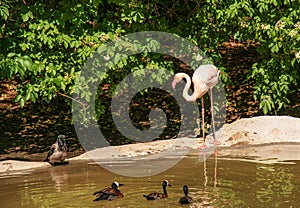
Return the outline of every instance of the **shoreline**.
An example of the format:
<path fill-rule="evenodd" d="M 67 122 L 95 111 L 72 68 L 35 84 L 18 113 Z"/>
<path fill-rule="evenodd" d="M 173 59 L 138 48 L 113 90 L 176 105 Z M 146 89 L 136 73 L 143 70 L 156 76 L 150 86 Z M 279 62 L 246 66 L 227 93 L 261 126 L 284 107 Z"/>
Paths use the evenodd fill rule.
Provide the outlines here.
<path fill-rule="evenodd" d="M 260 117 L 247 118 L 238 120 L 230 124 L 226 124 L 215 134 L 221 143 L 217 148 L 211 146 L 209 141 L 213 139 L 211 134 L 206 137 L 206 144 L 218 152 L 219 155 L 224 158 L 228 157 L 234 159 L 233 155 L 238 158 L 246 157 L 253 158 L 257 162 L 262 162 L 266 161 L 270 163 L 287 160 L 300 160 L 300 118 L 285 116 L 258 116 Z M 140 143 L 117 146 L 112 146 L 100 148 L 67 159 L 67 161 L 84 161 L 91 160 L 90 155 L 94 160 L 109 159 L 115 159 L 134 158 L 152 156 L 158 155 L 162 152 L 177 154 L 181 151 L 190 152 L 196 152 L 203 151 L 199 148 L 202 143 L 202 138 L 188 138 L 184 137 L 175 139 L 154 141 L 145 143 Z M 21 161 L 15 160 L 4 160 L 0 162 L 0 173 L 12 173 L 25 170 L 29 170 L 37 168 L 51 167 L 50 164 L 43 162 Z"/>

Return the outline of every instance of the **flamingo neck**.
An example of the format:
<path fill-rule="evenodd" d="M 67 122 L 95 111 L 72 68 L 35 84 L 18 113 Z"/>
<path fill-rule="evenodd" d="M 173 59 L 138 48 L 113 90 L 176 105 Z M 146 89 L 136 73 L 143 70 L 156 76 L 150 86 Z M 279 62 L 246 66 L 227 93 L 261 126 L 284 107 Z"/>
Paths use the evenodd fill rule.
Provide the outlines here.
<path fill-rule="evenodd" d="M 190 76 L 184 73 L 182 73 L 182 76 L 184 77 L 181 77 L 186 79 L 186 84 L 183 90 L 183 96 L 185 100 L 189 102 L 193 102 L 196 101 L 197 98 L 194 95 L 194 93 L 191 95 L 188 94 L 188 90 L 190 89 L 191 85 L 191 78 L 189 77 Z"/>

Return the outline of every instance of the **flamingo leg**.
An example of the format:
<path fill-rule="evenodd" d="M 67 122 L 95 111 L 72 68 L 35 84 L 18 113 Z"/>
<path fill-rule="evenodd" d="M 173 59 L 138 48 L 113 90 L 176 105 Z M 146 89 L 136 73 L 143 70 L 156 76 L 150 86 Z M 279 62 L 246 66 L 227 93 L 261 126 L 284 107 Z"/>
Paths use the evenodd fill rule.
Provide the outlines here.
<path fill-rule="evenodd" d="M 221 142 L 217 141 L 215 133 L 215 127 L 214 114 L 214 110 L 213 99 L 212 88 L 210 88 L 210 96 L 211 112 L 212 121 L 213 131 L 213 136 L 214 140 L 213 144 L 217 145 L 220 144 L 220 143 Z"/>
<path fill-rule="evenodd" d="M 204 99 L 202 95 L 202 108 L 201 112 L 202 118 L 202 130 L 203 142 L 201 146 L 199 147 L 202 149 L 206 148 L 205 139 L 205 125 L 204 121 L 205 123 L 204 115 L 205 111 L 204 104 Z"/>

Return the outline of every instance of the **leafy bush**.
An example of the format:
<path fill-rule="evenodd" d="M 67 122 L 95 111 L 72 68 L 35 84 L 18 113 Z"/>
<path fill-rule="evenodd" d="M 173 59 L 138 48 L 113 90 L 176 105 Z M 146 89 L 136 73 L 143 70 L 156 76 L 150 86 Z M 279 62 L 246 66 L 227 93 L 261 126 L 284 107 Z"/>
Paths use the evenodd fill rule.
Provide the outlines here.
<path fill-rule="evenodd" d="M 168 1 L 164 0 L 146 1 L 124 0 L 84 0 L 78 1 L 56 0 L 38 1 L 14 1 L 0 2 L 1 48 L 0 56 L 1 78 L 8 78 L 17 77 L 19 80 L 18 95 L 16 99 L 22 107 L 29 100 L 35 102 L 42 99 L 48 102 L 59 94 L 69 97 L 74 93 L 74 80 L 78 76 L 83 65 L 99 46 L 124 34 L 138 31 L 155 30 L 174 33 L 189 39 L 198 45 L 214 62 L 221 70 L 231 70 L 223 68 L 222 59 L 218 49 L 223 42 L 234 40 L 255 43 L 260 56 L 260 61 L 249 67 L 247 79 L 255 79 L 255 99 L 260 100 L 260 107 L 265 114 L 273 113 L 289 104 L 290 96 L 294 94 L 299 87 L 300 39 L 300 1 L 284 0 L 270 0 L 266 1 L 254 0 L 230 1 L 221 0 L 191 1 Z M 115 57 L 117 65 L 111 73 L 112 77 L 105 80 L 114 89 L 118 79 L 127 74 L 141 63 L 145 65 L 164 66 L 173 71 L 173 65 L 162 56 L 145 54 L 121 61 L 119 57 Z M 103 113 L 101 102 L 99 106 L 99 114 Z M 89 95 L 83 95 L 85 100 L 90 100 Z M 160 80 L 160 74 L 155 78 Z M 133 67 L 128 67 L 129 62 Z"/>

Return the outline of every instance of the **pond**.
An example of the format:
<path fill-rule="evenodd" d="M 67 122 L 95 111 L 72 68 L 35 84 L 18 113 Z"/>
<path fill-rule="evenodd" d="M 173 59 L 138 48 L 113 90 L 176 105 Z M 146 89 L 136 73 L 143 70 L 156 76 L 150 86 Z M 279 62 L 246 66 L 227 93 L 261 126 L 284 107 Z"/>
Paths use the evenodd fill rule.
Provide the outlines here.
<path fill-rule="evenodd" d="M 206 160 L 199 160 L 199 156 L 191 155 L 186 156 L 174 166 L 166 171 L 156 175 L 141 178 L 122 176 L 108 171 L 92 161 L 71 161 L 69 165 L 37 169 L 26 174 L 14 175 L 2 174 L 0 180 L 0 186 L 1 208 L 34 207 L 135 207 L 257 207 L 300 207 L 300 161 L 289 161 L 285 163 L 265 164 L 227 158 L 220 156 L 215 153 Z M 120 188 L 125 197 L 112 201 L 100 201 L 94 202 L 93 192 L 102 188 L 109 187 L 114 180 L 124 184 Z M 161 183 L 166 179 L 173 185 L 168 190 L 169 198 L 154 201 L 147 201 L 142 195 L 155 191 L 162 191 Z M 182 188 L 184 184 L 189 185 L 189 195 L 194 199 L 194 203 L 187 205 L 181 205 L 177 202 L 183 194 Z"/>

